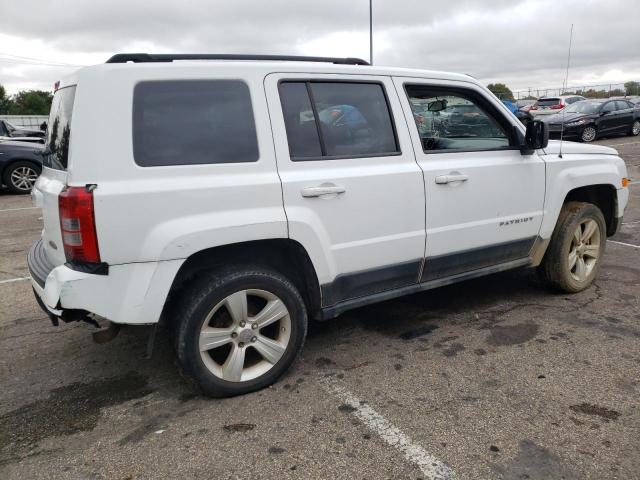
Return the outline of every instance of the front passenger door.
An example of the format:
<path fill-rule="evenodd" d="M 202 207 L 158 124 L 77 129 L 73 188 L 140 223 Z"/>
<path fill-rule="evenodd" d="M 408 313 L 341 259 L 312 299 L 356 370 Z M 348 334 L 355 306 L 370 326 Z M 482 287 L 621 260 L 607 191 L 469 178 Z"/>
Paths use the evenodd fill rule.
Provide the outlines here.
<path fill-rule="evenodd" d="M 600 120 L 598 124 L 598 132 L 601 134 L 609 134 L 613 133 L 617 130 L 619 123 L 616 113 L 616 106 L 614 101 L 610 101 L 605 103 L 602 107 L 600 115 L 601 115 Z"/>
<path fill-rule="evenodd" d="M 463 274 L 500 264 L 526 263 L 542 222 L 545 185 L 545 164 L 537 154 L 521 155 L 514 128 L 522 130 L 522 126 L 511 122 L 502 105 L 492 99 L 479 86 L 464 82 L 444 81 L 436 83 L 421 79 L 394 78 L 398 92 L 404 92 L 402 100 L 418 163 L 424 172 L 427 234 L 426 259 L 421 281 L 430 281 Z"/>

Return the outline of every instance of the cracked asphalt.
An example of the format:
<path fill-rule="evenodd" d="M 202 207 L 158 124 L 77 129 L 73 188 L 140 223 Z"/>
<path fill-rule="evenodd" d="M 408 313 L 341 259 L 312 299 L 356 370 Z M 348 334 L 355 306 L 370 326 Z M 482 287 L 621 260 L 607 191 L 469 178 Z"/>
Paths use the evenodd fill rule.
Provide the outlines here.
<path fill-rule="evenodd" d="M 330 322 L 311 325 L 302 356 L 286 376 L 270 388 L 239 398 L 216 400 L 201 397 L 178 375 L 166 331 L 160 330 L 152 360 L 145 360 L 146 332 L 143 328 L 124 329 L 114 341 L 103 346 L 92 343 L 88 324 L 68 324 L 54 328 L 36 305 L 28 280 L 4 281 L 28 276 L 25 254 L 42 229 L 39 209 L 30 209 L 30 198 L 0 194 L 0 478 L 144 479 L 159 478 L 330 478 L 338 479 L 429 478 L 415 458 L 437 458 L 459 479 L 640 479 L 640 249 L 609 241 L 600 275 L 593 287 L 577 295 L 558 294 L 543 287 L 530 270 L 508 272 L 354 310 Z M 613 240 L 640 246 L 640 184 L 633 184 L 623 227 Z M 617 146 L 634 180 L 640 180 L 640 139 L 620 137 L 597 142 Z"/>

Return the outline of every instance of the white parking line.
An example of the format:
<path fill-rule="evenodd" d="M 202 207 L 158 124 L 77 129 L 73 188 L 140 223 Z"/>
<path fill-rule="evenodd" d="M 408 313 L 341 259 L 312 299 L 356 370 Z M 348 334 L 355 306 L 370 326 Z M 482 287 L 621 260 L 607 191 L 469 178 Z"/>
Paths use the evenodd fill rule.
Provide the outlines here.
<path fill-rule="evenodd" d="M 350 392 L 335 379 L 330 377 L 320 379 L 321 384 L 331 393 L 339 398 L 343 402 L 353 409 L 353 413 L 370 429 L 382 438 L 386 443 L 402 452 L 406 459 L 417 465 L 428 480 L 451 480 L 455 478 L 454 473 L 447 465 L 427 452 L 419 445 L 415 443 L 401 431 L 373 409 Z"/>
<path fill-rule="evenodd" d="M 609 240 L 606 241 L 616 244 L 634 248 L 640 249 L 640 245 L 635 245 L 617 241 Z"/>
<path fill-rule="evenodd" d="M 24 210 L 28 210 L 40 208 L 41 207 L 21 207 L 19 208 L 13 208 L 0 210 L 0 212 L 7 212 Z"/>
<path fill-rule="evenodd" d="M 21 278 L 16 278 L 4 280 L 1 280 L 0 283 L 1 284 L 11 283 L 16 282 L 30 280 L 30 277 L 19 277 Z"/>

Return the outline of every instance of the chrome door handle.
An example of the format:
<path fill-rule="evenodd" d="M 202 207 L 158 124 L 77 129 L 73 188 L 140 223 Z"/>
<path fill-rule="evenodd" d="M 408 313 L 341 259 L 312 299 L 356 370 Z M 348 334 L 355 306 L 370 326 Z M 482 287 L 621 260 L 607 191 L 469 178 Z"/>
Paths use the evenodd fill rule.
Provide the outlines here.
<path fill-rule="evenodd" d="M 344 193 L 346 190 L 344 187 L 335 185 L 325 185 L 314 187 L 309 187 L 302 189 L 301 193 L 303 197 L 307 198 L 324 196 L 325 195 L 336 195 Z"/>
<path fill-rule="evenodd" d="M 446 184 L 456 182 L 463 182 L 468 180 L 468 176 L 463 174 L 452 174 L 448 175 L 441 175 L 435 177 L 435 184 Z"/>

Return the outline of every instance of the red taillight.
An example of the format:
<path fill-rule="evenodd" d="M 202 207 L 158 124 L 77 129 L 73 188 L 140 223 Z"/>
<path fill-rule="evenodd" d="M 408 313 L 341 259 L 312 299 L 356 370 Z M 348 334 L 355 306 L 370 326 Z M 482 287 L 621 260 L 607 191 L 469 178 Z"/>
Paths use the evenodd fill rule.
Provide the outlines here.
<path fill-rule="evenodd" d="M 539 108 L 535 105 L 534 105 L 530 107 L 530 110 L 536 110 Z"/>
<path fill-rule="evenodd" d="M 549 108 L 552 109 L 556 110 L 561 109 L 565 107 L 565 104 L 563 103 L 559 103 L 561 104 L 553 105 Z"/>
<path fill-rule="evenodd" d="M 61 231 L 65 254 L 67 262 L 79 262 L 100 263 L 100 258 L 95 223 L 93 196 L 93 192 L 84 187 L 68 187 L 59 194 L 59 211 Z"/>

